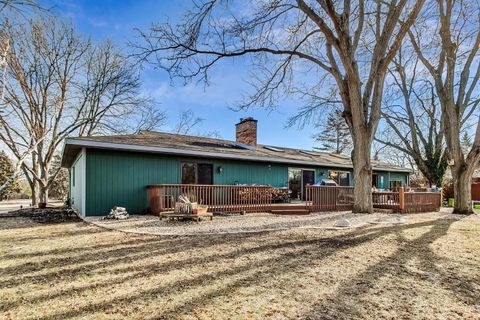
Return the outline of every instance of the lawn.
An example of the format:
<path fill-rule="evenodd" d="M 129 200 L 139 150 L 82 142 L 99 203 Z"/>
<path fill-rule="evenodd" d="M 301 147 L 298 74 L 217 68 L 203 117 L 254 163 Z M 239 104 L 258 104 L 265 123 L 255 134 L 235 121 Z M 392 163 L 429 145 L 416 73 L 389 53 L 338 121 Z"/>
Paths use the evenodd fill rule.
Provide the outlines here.
<path fill-rule="evenodd" d="M 340 231 L 312 229 L 301 229 L 253 234 L 181 237 L 137 236 L 99 228 L 81 222 L 42 226 L 24 218 L 0 218 L 0 315 L 7 319 L 123 318 L 198 319 L 340 319 L 344 318 L 389 319 L 478 319 L 480 312 L 480 219 L 475 216 L 456 220 L 445 219 L 401 225 L 380 225 Z"/>

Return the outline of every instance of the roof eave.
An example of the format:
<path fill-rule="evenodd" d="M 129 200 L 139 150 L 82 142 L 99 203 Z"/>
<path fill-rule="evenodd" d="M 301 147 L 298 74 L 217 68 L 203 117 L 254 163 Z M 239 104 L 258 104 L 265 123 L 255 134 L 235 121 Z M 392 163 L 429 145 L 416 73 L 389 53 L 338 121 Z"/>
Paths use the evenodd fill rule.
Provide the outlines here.
<path fill-rule="evenodd" d="M 332 167 L 353 169 L 351 164 L 335 164 L 318 161 L 310 161 L 256 156 L 232 154 L 233 153 L 210 152 L 187 149 L 171 148 L 152 146 L 148 146 L 133 144 L 129 144 L 106 142 L 80 139 L 70 138 L 66 138 L 64 150 L 66 149 L 68 145 L 74 146 L 127 151 L 144 152 L 158 153 L 174 155 L 194 156 L 198 156 L 210 158 L 217 158 L 237 160 L 242 160 L 259 161 L 277 163 Z M 401 172 L 406 173 L 411 173 L 411 170 L 404 168 L 389 168 L 373 167 L 374 170 L 381 171 Z"/>

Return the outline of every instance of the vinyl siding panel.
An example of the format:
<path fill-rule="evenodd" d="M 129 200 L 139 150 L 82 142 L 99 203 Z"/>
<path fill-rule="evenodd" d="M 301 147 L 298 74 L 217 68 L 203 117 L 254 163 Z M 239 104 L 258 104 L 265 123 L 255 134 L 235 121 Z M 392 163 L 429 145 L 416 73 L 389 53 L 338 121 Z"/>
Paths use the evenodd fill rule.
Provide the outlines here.
<path fill-rule="evenodd" d="M 113 206 L 125 206 L 130 213 L 142 213 L 146 207 L 146 185 L 152 184 L 169 183 L 179 183 L 179 161 L 173 158 L 161 157 L 151 154 L 131 153 L 97 150 L 87 150 L 87 178 L 86 199 L 87 215 L 106 215 Z"/>
<path fill-rule="evenodd" d="M 288 166 L 279 165 L 263 163 L 232 161 L 213 161 L 214 167 L 214 184 L 232 185 L 236 183 L 243 184 L 249 184 L 270 185 L 274 187 L 284 187 L 288 186 Z M 222 171 L 220 174 L 218 168 L 222 166 Z"/>

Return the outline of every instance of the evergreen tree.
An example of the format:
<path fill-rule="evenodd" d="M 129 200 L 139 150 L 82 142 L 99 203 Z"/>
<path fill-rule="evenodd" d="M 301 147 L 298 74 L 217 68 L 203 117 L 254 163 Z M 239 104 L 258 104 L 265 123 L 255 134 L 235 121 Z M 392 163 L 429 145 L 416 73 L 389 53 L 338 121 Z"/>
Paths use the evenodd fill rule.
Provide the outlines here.
<path fill-rule="evenodd" d="M 0 200 L 4 200 L 9 198 L 14 194 L 19 192 L 20 188 L 19 184 L 18 177 L 16 177 L 15 167 L 12 161 L 3 150 L 0 153 Z"/>
<path fill-rule="evenodd" d="M 461 138 L 461 147 L 464 153 L 464 154 L 468 154 L 468 152 L 470 149 L 472 145 L 472 140 L 471 138 L 465 130 Z"/>
<path fill-rule="evenodd" d="M 345 121 L 340 110 L 336 109 L 331 112 L 328 116 L 326 124 L 323 127 L 323 131 L 319 133 L 314 136 L 315 140 L 321 143 L 321 147 L 315 147 L 314 149 L 331 152 L 336 154 L 340 154 L 345 153 L 351 150 L 352 145 L 352 141 L 347 123 Z"/>
<path fill-rule="evenodd" d="M 56 174 L 56 177 L 52 181 L 51 185 L 49 187 L 49 196 L 54 199 L 64 200 L 67 196 L 68 192 L 68 170 L 64 168 L 60 168 L 61 164 L 61 156 L 57 154 L 54 158 L 52 162 L 52 166 L 49 171 L 49 175 L 53 175 Z"/>

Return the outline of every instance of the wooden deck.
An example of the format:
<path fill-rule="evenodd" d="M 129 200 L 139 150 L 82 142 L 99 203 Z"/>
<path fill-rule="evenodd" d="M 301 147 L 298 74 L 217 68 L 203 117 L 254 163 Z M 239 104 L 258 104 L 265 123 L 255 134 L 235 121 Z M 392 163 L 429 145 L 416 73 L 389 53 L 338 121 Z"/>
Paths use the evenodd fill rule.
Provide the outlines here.
<path fill-rule="evenodd" d="M 147 187 L 148 205 L 150 213 L 158 215 L 165 211 L 173 211 L 176 199 L 182 194 L 187 196 L 193 202 L 208 206 L 208 211 L 214 213 L 218 212 L 229 213 L 270 212 L 276 214 L 307 214 L 314 212 L 346 211 L 352 210 L 354 200 L 353 187 L 325 186 L 306 186 L 306 197 L 307 201 L 298 203 L 274 203 L 273 199 L 276 193 L 276 189 L 268 186 L 242 186 L 220 185 L 169 185 L 152 185 Z M 440 210 L 442 199 L 440 192 L 407 192 L 402 188 L 397 192 L 390 191 L 372 192 L 373 208 L 391 210 L 395 212 L 407 213 L 436 211 Z"/>

